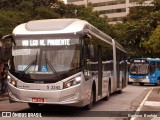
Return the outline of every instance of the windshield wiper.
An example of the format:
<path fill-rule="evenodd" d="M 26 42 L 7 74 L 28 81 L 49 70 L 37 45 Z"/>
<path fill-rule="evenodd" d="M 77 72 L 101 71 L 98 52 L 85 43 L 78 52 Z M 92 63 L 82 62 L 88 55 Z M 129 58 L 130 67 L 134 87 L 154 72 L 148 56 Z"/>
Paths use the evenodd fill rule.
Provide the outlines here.
<path fill-rule="evenodd" d="M 46 52 L 45 54 L 45 58 L 46 64 L 47 67 L 47 63 L 56 77 L 57 76 L 59 75 L 57 73 L 53 66 L 47 58 L 46 56 Z"/>
<path fill-rule="evenodd" d="M 24 70 L 24 71 L 21 72 L 20 77 L 22 77 L 27 70 L 33 65 L 34 65 L 34 72 L 37 64 L 38 54 L 38 52 L 37 52 L 35 60 L 34 60 L 29 64 L 27 66 Z"/>

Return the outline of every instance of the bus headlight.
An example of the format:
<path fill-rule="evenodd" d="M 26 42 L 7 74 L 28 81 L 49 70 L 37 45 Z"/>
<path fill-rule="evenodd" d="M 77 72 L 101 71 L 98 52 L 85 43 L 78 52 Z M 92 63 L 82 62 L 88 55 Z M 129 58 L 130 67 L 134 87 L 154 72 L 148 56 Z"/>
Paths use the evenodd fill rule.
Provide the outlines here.
<path fill-rule="evenodd" d="M 81 76 L 77 77 L 71 80 L 67 81 L 63 83 L 63 89 L 68 88 L 75 85 L 80 84 L 81 80 L 81 77 L 79 77 Z"/>
<path fill-rule="evenodd" d="M 8 74 L 7 79 L 10 80 L 11 80 L 11 78 Z"/>
<path fill-rule="evenodd" d="M 9 83 L 16 87 L 17 87 L 17 83 L 16 80 L 15 80 L 8 75 L 7 78 Z"/>

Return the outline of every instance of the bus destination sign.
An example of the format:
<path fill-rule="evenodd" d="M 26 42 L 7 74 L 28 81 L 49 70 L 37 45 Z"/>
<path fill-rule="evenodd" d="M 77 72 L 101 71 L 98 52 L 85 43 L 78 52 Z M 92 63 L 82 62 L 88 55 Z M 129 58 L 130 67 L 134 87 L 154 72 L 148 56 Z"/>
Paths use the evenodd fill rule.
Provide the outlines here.
<path fill-rule="evenodd" d="M 148 62 L 146 60 L 142 60 L 138 59 L 140 60 L 133 60 L 133 62 L 138 63 L 143 63 Z"/>
<path fill-rule="evenodd" d="M 42 40 L 22 40 L 22 44 L 21 42 L 22 46 L 57 46 L 70 45 L 71 43 L 70 44 L 70 39 L 46 39 L 48 40 L 44 39 L 40 39 Z"/>

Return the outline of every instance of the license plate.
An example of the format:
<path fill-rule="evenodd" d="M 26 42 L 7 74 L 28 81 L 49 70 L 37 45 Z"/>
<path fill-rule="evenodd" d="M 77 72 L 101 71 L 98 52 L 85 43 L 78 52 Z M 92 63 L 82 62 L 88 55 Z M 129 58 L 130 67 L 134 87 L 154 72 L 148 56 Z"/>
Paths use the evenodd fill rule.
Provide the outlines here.
<path fill-rule="evenodd" d="M 44 98 L 32 98 L 32 102 L 41 102 L 39 103 L 44 102 Z"/>
<path fill-rule="evenodd" d="M 134 79 L 135 82 L 141 82 L 143 80 L 141 79 Z"/>

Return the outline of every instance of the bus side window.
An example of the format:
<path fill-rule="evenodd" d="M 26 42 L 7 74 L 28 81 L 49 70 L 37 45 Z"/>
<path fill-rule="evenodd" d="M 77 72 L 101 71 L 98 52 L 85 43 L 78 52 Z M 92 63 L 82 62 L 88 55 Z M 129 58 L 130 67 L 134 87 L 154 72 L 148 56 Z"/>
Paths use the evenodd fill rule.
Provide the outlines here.
<path fill-rule="evenodd" d="M 88 39 L 84 39 L 84 45 L 83 52 L 84 50 L 83 61 L 83 65 L 82 65 L 84 69 L 84 73 L 85 77 L 86 80 L 90 79 L 91 75 L 90 70 L 90 61 L 91 63 L 90 58 L 91 54 L 90 56 L 91 52 L 89 46 L 90 40 Z"/>
<path fill-rule="evenodd" d="M 97 62 L 95 62 L 96 58 L 95 52 L 96 54 L 95 49 L 93 45 L 87 45 L 85 48 L 86 53 L 85 64 L 85 69 L 87 72 L 86 76 L 90 76 L 90 77 L 95 73 L 92 71 L 97 71 Z"/>
<path fill-rule="evenodd" d="M 150 74 L 153 74 L 155 71 L 155 66 L 151 65 L 149 67 Z"/>

